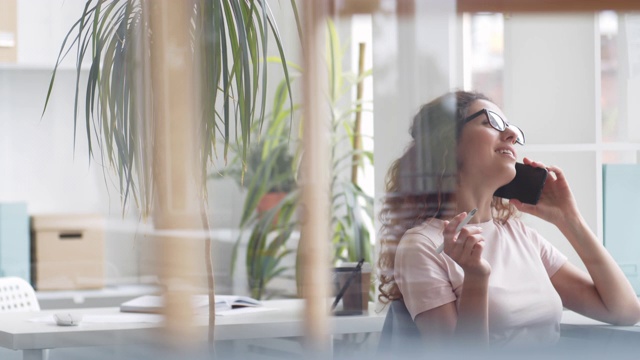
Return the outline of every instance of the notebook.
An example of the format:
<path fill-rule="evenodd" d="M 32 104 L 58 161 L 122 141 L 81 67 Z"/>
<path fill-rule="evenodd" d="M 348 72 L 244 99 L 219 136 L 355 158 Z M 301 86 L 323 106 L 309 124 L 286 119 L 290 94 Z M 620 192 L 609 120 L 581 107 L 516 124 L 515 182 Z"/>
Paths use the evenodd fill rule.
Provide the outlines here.
<path fill-rule="evenodd" d="M 120 312 L 127 312 L 150 313 L 159 313 L 163 311 L 164 305 L 164 300 L 162 296 L 158 295 L 144 295 L 125 302 L 120 305 Z M 228 295 L 215 295 L 215 303 L 216 312 L 229 310 L 239 308 L 262 306 L 261 302 L 252 298 L 246 296 Z M 191 303 L 195 313 L 207 312 L 209 303 L 208 295 L 193 295 Z"/>

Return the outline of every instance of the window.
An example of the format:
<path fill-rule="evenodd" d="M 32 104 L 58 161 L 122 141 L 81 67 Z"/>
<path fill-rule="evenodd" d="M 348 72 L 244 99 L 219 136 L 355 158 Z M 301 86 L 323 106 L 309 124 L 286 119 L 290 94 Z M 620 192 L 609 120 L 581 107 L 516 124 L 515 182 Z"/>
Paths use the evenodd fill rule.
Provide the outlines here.
<path fill-rule="evenodd" d="M 499 105 L 503 104 L 503 78 L 504 56 L 504 29 L 503 14 L 499 13 L 477 13 L 466 16 L 465 22 L 469 23 L 467 27 L 468 31 L 463 36 L 467 38 L 463 41 L 468 44 L 468 53 L 464 54 L 466 73 L 470 79 L 465 79 L 465 84 L 469 84 L 466 89 L 482 92 Z"/>

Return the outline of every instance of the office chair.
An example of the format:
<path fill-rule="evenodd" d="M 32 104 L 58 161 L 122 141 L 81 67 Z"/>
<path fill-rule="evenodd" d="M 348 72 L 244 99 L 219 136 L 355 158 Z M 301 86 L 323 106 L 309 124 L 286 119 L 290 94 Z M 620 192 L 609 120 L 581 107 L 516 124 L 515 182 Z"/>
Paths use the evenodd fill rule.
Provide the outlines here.
<path fill-rule="evenodd" d="M 405 305 L 404 301 L 402 299 L 392 301 L 389 307 L 383 326 L 378 347 L 378 355 L 390 355 L 423 354 L 425 349 L 419 331 Z"/>
<path fill-rule="evenodd" d="M 0 313 L 13 312 L 40 311 L 40 307 L 34 289 L 28 282 L 21 278 L 15 277 L 2 277 L 0 280 Z"/>
<path fill-rule="evenodd" d="M 30 283 L 19 277 L 0 277 L 0 313 L 19 312 L 36 311 L 40 311 L 40 306 L 34 290 Z M 44 360 L 49 359 L 49 350 L 45 350 L 43 356 Z"/>

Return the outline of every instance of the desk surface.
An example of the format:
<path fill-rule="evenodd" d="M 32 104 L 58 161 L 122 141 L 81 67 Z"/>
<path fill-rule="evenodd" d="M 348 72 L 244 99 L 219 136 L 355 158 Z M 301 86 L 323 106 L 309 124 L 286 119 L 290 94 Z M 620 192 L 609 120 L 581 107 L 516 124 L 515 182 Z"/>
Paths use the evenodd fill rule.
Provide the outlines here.
<path fill-rule="evenodd" d="M 593 336 L 622 337 L 637 337 L 640 341 L 640 322 L 634 326 L 616 326 L 612 325 L 592 319 L 568 310 L 564 310 L 561 322 L 561 336 L 577 338 L 589 338 Z"/>
<path fill-rule="evenodd" d="M 55 314 L 58 310 L 47 310 L 39 312 L 3 313 L 0 325 L 0 347 L 16 350 L 33 350 L 72 347 L 127 344 L 143 344 L 151 341 L 160 335 L 162 324 L 156 323 L 113 323 L 83 322 L 77 327 L 63 327 L 50 323 L 29 321 Z M 303 310 L 303 300 L 280 300 L 264 301 L 264 306 L 272 310 L 262 312 L 246 313 L 216 317 L 215 339 L 223 340 L 299 337 L 304 335 Z M 564 311 L 561 324 L 563 336 L 581 337 L 598 333 L 624 333 L 640 339 L 640 326 L 614 326 L 590 319 L 570 311 Z M 339 334 L 377 332 L 381 331 L 387 313 L 375 311 L 371 303 L 369 313 L 362 316 L 334 316 L 330 318 L 331 334 Z M 88 316 L 98 315 L 113 316 L 121 314 L 118 308 L 88 308 L 69 311 Z M 197 326 L 202 328 L 200 341 L 206 341 L 207 316 L 201 316 L 196 319 Z"/>
<path fill-rule="evenodd" d="M 49 323 L 29 321 L 38 318 L 42 318 L 60 311 L 52 310 L 37 312 L 9 313 L 2 314 L 0 325 L 0 347 L 16 350 L 90 346 L 143 343 L 160 334 L 162 324 L 154 323 L 113 323 L 81 322 L 79 326 L 64 327 Z M 246 313 L 216 317 L 215 338 L 221 340 L 297 337 L 304 335 L 303 312 L 303 300 L 280 300 L 264 301 L 264 306 L 272 310 L 262 312 Z M 371 306 L 368 315 L 331 317 L 331 334 L 376 332 L 381 331 L 386 313 L 382 312 L 375 312 Z M 118 308 L 92 308 L 68 311 L 88 316 L 93 315 L 115 316 L 120 313 Z M 206 341 L 207 316 L 199 316 L 196 320 L 197 325 L 203 328 L 201 341 Z"/>

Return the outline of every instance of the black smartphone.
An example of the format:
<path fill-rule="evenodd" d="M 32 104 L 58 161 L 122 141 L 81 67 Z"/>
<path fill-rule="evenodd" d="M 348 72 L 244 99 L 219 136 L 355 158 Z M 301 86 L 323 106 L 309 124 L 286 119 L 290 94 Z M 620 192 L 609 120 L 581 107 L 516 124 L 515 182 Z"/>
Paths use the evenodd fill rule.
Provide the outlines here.
<path fill-rule="evenodd" d="M 543 168 L 535 167 L 521 163 L 515 163 L 516 172 L 516 176 L 511 182 L 499 188 L 493 195 L 496 196 L 508 199 L 514 198 L 522 202 L 535 205 L 538 202 L 547 177 L 547 170 Z"/>

